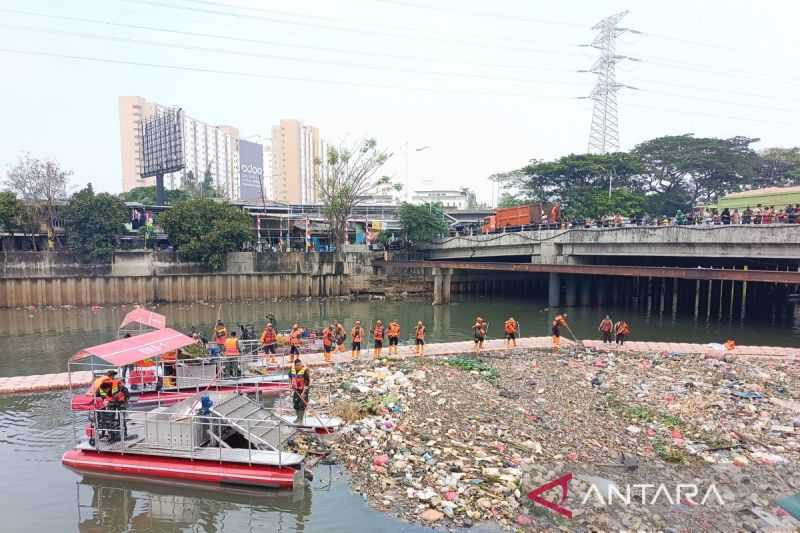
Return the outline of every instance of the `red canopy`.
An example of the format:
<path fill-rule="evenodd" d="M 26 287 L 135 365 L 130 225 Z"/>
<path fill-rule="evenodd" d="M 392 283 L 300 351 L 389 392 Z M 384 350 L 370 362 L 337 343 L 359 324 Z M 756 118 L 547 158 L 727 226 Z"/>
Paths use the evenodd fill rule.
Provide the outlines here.
<path fill-rule="evenodd" d="M 130 324 L 137 323 L 155 329 L 164 329 L 166 326 L 166 316 L 156 313 L 145 308 L 136 308 L 125 315 L 123 320 L 119 327 L 121 329 Z"/>
<path fill-rule="evenodd" d="M 161 355 L 195 343 L 194 339 L 172 329 L 165 328 L 95 346 L 81 350 L 69 360 L 73 363 L 89 364 L 93 363 L 98 365 L 119 367 L 138 362 L 146 359 L 159 357 Z"/>

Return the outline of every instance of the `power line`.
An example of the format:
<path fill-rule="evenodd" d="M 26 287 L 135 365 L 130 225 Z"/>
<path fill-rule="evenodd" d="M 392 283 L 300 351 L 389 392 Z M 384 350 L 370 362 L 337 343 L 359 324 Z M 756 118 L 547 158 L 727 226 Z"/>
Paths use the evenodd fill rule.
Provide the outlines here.
<path fill-rule="evenodd" d="M 520 97 L 528 101 L 533 97 L 543 99 L 566 100 L 574 99 L 560 95 L 551 95 L 526 92 L 471 91 L 457 90 L 442 90 L 435 88 L 399 86 L 395 84 L 380 84 L 338 80 L 265 74 L 249 71 L 238 71 L 174 65 L 69 54 L 6 48 L 0 47 L 0 53 L 6 53 L 31 56 L 35 56 L 118 65 L 126 65 L 150 68 L 207 74 L 308 83 L 314 83 L 362 88 L 371 88 L 407 91 L 436 94 L 450 94 L 484 96 L 503 96 Z M 672 112 L 677 111 L 685 115 L 699 115 L 717 118 L 723 118 L 748 122 L 759 122 L 777 124 L 791 124 L 786 122 L 690 111 L 658 108 L 652 106 L 634 105 L 638 107 Z"/>
<path fill-rule="evenodd" d="M 370 70 L 380 70 L 390 72 L 412 73 L 443 77 L 459 77 L 491 81 L 504 81 L 520 83 L 538 83 L 554 85 L 583 85 L 583 83 L 552 80 L 521 78 L 500 78 L 468 73 L 429 71 L 420 69 L 404 68 L 398 68 L 381 65 L 335 61 L 324 59 L 319 59 L 252 52 L 235 49 L 216 48 L 131 38 L 110 36 L 91 33 L 49 29 L 30 26 L 6 24 L 0 23 L 0 27 L 21 31 L 27 31 L 47 34 L 104 40 L 108 41 L 138 44 L 176 49 L 214 53 L 302 63 L 311 63 L 325 65 L 331 65 Z"/>
<path fill-rule="evenodd" d="M 317 51 L 376 57 L 383 59 L 387 58 L 412 61 L 426 61 L 434 63 L 520 70 L 530 70 L 530 66 L 519 64 L 488 63 L 435 58 L 415 55 L 405 55 L 359 49 L 330 47 L 252 38 L 213 33 L 197 32 L 154 26 L 115 22 L 99 19 L 50 14 L 21 10 L 0 8 L 0 12 L 51 19 L 85 23 L 179 35 L 191 37 L 210 38 L 250 44 L 298 48 Z M 535 65 L 534 69 L 566 73 L 574 73 L 574 70 Z"/>
<path fill-rule="evenodd" d="M 397 33 L 393 34 L 382 31 L 374 31 L 356 27 L 341 26 L 284 19 L 260 15 L 237 13 L 216 9 L 180 6 L 161 2 L 154 0 L 120 0 L 120 1 L 134 4 L 147 5 L 195 13 L 199 12 L 209 14 L 249 20 L 257 19 L 269 22 L 351 33 L 356 33 L 384 37 L 391 36 L 403 38 L 409 38 L 407 34 Z M 413 39 L 450 44 L 455 44 L 483 48 L 485 47 L 541 54 L 551 54 L 555 52 L 566 55 L 584 56 L 580 53 L 551 48 L 547 49 L 542 48 L 520 47 L 512 40 L 504 39 L 508 44 L 501 44 L 494 42 L 441 38 L 426 35 L 414 35 Z M 296 17 L 303 17 L 299 13 Z"/>

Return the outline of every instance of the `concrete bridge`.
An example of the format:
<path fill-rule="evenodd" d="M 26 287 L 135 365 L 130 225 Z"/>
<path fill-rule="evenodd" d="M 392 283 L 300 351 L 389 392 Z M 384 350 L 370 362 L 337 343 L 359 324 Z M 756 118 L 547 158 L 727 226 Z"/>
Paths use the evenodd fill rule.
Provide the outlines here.
<path fill-rule="evenodd" d="M 800 225 L 783 225 L 676 226 L 641 226 L 601 229 L 539 230 L 449 238 L 431 243 L 421 243 L 416 246 L 428 260 L 470 260 L 530 257 L 530 262 L 545 264 L 571 264 L 594 263 L 593 258 L 626 257 L 630 258 L 657 257 L 680 258 L 778 259 L 793 260 L 800 258 Z"/>

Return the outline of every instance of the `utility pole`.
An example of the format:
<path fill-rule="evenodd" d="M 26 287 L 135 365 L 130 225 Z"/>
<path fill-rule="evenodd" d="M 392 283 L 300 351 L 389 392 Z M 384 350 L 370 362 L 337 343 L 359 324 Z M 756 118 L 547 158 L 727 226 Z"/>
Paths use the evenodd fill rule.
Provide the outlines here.
<path fill-rule="evenodd" d="M 600 56 L 589 70 L 583 70 L 578 72 L 590 72 L 597 76 L 596 84 L 588 97 L 580 97 L 584 99 L 591 99 L 594 103 L 588 145 L 588 153 L 602 154 L 619 151 L 619 132 L 617 98 L 617 91 L 622 88 L 636 89 L 636 88 L 616 82 L 616 63 L 623 60 L 638 61 L 634 58 L 616 54 L 616 37 L 623 33 L 642 33 L 635 30 L 618 27 L 619 21 L 629 13 L 627 10 L 605 18 L 591 28 L 598 32 L 591 44 L 581 45 L 594 48 L 600 51 Z"/>

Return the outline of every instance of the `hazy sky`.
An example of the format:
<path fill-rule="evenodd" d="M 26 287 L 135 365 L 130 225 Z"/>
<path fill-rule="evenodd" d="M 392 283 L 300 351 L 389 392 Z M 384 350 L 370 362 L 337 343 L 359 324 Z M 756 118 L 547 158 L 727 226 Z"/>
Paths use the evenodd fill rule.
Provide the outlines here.
<path fill-rule="evenodd" d="M 577 46 L 593 39 L 592 25 L 608 15 L 631 9 L 621 25 L 644 32 L 620 36 L 617 53 L 641 59 L 618 67 L 618 81 L 639 88 L 619 94 L 620 136 L 623 150 L 659 135 L 689 133 L 706 136 L 746 135 L 763 139 L 758 147 L 800 145 L 800 76 L 795 69 L 800 62 L 799 1 L 691 0 L 644 2 L 605 0 L 494 0 L 133 0 L 0 0 L 0 102 L 0 164 L 4 172 L 22 150 L 54 158 L 75 171 L 73 182 L 80 186 L 91 180 L 97 190 L 121 191 L 117 96 L 140 95 L 160 103 L 180 105 L 194 117 L 211 123 L 237 125 L 243 137 L 266 133 L 281 118 L 301 118 L 319 127 L 326 138 L 373 136 L 397 154 L 384 172 L 405 179 L 403 143 L 411 144 L 409 163 L 412 187 L 474 187 L 484 201 L 491 197 L 488 175 L 522 166 L 531 158 L 550 159 L 571 152 L 586 152 L 592 103 L 575 97 L 589 95 L 595 77 L 576 71 L 592 66 L 595 50 Z M 26 54 L 21 51 L 102 59 L 98 61 Z M 11 10 L 50 15 L 46 17 L 17 14 Z"/>

